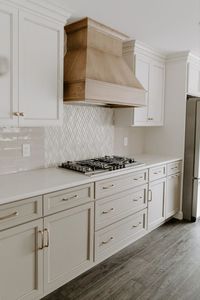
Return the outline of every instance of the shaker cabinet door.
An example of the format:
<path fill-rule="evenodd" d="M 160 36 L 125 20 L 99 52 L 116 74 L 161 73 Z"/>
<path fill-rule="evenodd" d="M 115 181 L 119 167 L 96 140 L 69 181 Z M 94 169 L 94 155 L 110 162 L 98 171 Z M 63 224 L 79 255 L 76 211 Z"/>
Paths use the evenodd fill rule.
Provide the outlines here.
<path fill-rule="evenodd" d="M 144 107 L 135 108 L 134 111 L 134 125 L 137 126 L 143 126 L 147 124 L 148 112 L 149 91 L 149 85 L 150 67 L 150 63 L 148 59 L 145 59 L 145 57 L 138 55 L 137 55 L 135 59 L 135 73 L 136 77 L 140 82 L 143 86 L 146 91 L 146 106 Z"/>
<path fill-rule="evenodd" d="M 54 125 L 58 124 L 62 116 L 62 109 L 63 101 L 62 97 L 63 63 L 63 27 L 59 24 L 53 22 L 39 16 L 26 12 L 20 11 L 19 16 L 19 100 L 19 110 L 21 114 L 20 119 L 19 117 L 20 126 L 37 126 Z"/>
<path fill-rule="evenodd" d="M 180 207 L 180 202 L 181 184 L 181 174 L 179 173 L 167 177 L 167 185 L 166 204 L 166 218 L 168 218 L 174 215 L 179 211 Z"/>
<path fill-rule="evenodd" d="M 93 250 L 94 228 L 94 204 L 93 202 L 74 208 L 49 216 L 44 218 L 44 286 L 45 294 L 47 294 L 79 275 L 92 266 L 93 262 Z"/>
<path fill-rule="evenodd" d="M 151 65 L 150 75 L 149 90 L 148 114 L 148 121 L 150 125 L 156 126 L 163 125 L 164 105 L 164 95 L 165 75 L 165 71 L 164 64 L 160 63 L 156 61 L 153 61 Z"/>
<path fill-rule="evenodd" d="M 0 126 L 18 126 L 18 118 L 15 114 L 18 110 L 18 10 L 9 6 L 0 3 Z"/>
<path fill-rule="evenodd" d="M 148 209 L 148 229 L 151 230 L 159 226 L 165 219 L 165 206 L 166 182 L 166 178 L 164 178 L 160 180 L 157 180 L 149 184 L 149 190 Z"/>
<path fill-rule="evenodd" d="M 40 299 L 43 294 L 43 250 L 39 250 L 42 246 L 41 234 L 43 227 L 42 220 L 32 222 L 6 230 L 0 232 L 0 300 L 27 300 Z"/>

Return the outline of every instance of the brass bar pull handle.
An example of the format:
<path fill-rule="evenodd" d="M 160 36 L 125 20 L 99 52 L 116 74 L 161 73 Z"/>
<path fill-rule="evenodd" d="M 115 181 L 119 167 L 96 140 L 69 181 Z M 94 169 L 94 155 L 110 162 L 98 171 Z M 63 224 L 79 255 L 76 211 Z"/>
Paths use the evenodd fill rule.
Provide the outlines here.
<path fill-rule="evenodd" d="M 160 172 L 162 171 L 158 171 L 153 173 L 156 175 L 162 173 Z"/>
<path fill-rule="evenodd" d="M 114 208 L 112 208 L 106 211 L 103 211 L 102 214 L 107 214 L 111 212 L 112 211 L 114 211 Z"/>
<path fill-rule="evenodd" d="M 141 176 L 137 178 L 132 179 L 135 181 L 139 181 L 137 180 L 143 179 L 143 176 Z"/>
<path fill-rule="evenodd" d="M 38 247 L 39 250 L 42 250 L 44 247 L 44 236 L 43 231 L 39 230 L 41 231 L 38 231 L 38 233 L 41 237 L 41 246 Z"/>
<path fill-rule="evenodd" d="M 80 196 L 76 195 L 73 195 L 75 196 L 72 196 L 68 198 L 63 198 L 62 201 L 67 201 L 78 198 Z"/>
<path fill-rule="evenodd" d="M 140 200 L 141 199 L 143 199 L 143 197 L 141 196 L 132 200 L 135 202 L 136 202 Z"/>
<path fill-rule="evenodd" d="M 150 197 L 150 199 L 148 196 L 148 201 L 151 202 L 152 200 L 152 190 L 150 188 L 149 191 L 148 190 Z"/>
<path fill-rule="evenodd" d="M 102 241 L 102 245 L 108 244 L 112 239 L 113 241 L 113 237 L 111 237 L 106 241 Z"/>
<path fill-rule="evenodd" d="M 173 169 L 177 169 L 179 167 L 176 166 L 171 168 L 173 171 Z"/>
<path fill-rule="evenodd" d="M 46 231 L 47 235 L 47 240 L 45 244 L 44 243 L 43 248 L 48 248 L 49 246 L 50 239 L 49 236 L 49 232 L 47 228 L 44 229 L 44 235 Z"/>
<path fill-rule="evenodd" d="M 143 223 L 141 222 L 140 221 L 137 225 L 133 225 L 132 228 L 135 228 L 141 225 Z"/>
<path fill-rule="evenodd" d="M 115 186 L 113 185 L 115 184 L 112 184 L 108 186 L 104 186 L 103 188 L 104 190 L 109 189 Z"/>
<path fill-rule="evenodd" d="M 0 221 L 1 221 L 14 217 L 18 216 L 20 214 L 17 212 L 15 212 L 6 216 L 0 217 Z"/>

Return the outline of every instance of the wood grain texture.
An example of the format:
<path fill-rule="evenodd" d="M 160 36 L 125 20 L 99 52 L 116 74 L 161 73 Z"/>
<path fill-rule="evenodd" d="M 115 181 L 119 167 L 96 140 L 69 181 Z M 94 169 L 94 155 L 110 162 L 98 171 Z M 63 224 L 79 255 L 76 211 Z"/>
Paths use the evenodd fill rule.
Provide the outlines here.
<path fill-rule="evenodd" d="M 200 258 L 199 254 L 200 238 L 200 222 L 196 223 L 189 223 L 172 220 L 168 223 L 155 230 L 140 240 L 131 245 L 79 277 L 59 289 L 42 300 L 106 300 L 142 300 L 146 299 L 161 300 L 189 300 L 199 300 L 200 288 L 199 282 L 200 268 Z"/>
<path fill-rule="evenodd" d="M 97 100 L 102 103 L 111 104 L 134 105 L 145 105 L 145 92 L 141 84 L 134 75 L 131 67 L 125 62 L 122 51 L 123 45 L 123 39 L 116 35 L 114 30 L 109 29 L 105 26 L 87 18 L 69 25 L 64 28 L 67 35 L 67 50 L 64 61 L 64 101 L 70 101 L 79 100 L 83 101 L 88 100 Z M 101 82 L 101 90 L 98 89 L 95 82 Z M 107 86 L 109 83 L 111 87 L 109 92 Z M 94 94 L 90 92 L 94 90 Z M 107 98 L 104 97 L 108 94 Z"/>

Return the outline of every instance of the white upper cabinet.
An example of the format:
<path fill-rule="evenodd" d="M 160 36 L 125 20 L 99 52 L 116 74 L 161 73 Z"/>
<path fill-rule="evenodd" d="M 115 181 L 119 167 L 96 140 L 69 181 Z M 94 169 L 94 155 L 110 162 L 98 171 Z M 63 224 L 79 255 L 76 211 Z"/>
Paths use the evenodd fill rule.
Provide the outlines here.
<path fill-rule="evenodd" d="M 187 82 L 187 94 L 192 96 L 196 96 L 199 97 L 200 95 L 200 58 L 198 58 L 190 54 L 189 57 L 189 59 L 187 67 L 187 77 L 188 75 Z"/>
<path fill-rule="evenodd" d="M 62 62 L 63 58 L 63 26 L 26 12 L 20 12 L 19 23 L 19 107 L 19 111 L 23 113 L 24 117 L 22 116 L 19 120 L 21 126 L 33 126 L 38 124 L 43 125 L 52 125 L 58 123 L 61 118 L 63 102 L 61 85 L 63 74 Z"/>
<path fill-rule="evenodd" d="M 164 97 L 165 75 L 165 68 L 164 64 L 155 60 L 151 62 L 150 69 L 149 85 L 148 102 L 148 112 L 147 125 L 149 124 L 155 126 L 162 126 L 164 123 Z M 135 114 L 137 114 L 136 108 L 135 110 Z"/>
<path fill-rule="evenodd" d="M 143 125 L 144 121 L 144 119 L 146 123 L 148 116 L 148 110 L 149 90 L 149 80 L 150 68 L 150 64 L 148 60 L 145 56 L 139 55 L 138 55 L 135 60 L 135 73 L 136 77 L 140 82 L 142 84 L 146 91 L 146 105 L 145 107 L 137 108 L 138 109 L 134 112 L 133 110 L 133 124 Z"/>
<path fill-rule="evenodd" d="M 165 82 L 165 57 L 161 54 L 150 49 L 145 46 L 139 44 L 141 43 L 134 42 L 132 53 L 128 54 L 134 56 L 134 66 L 135 74 L 137 78 L 142 84 L 146 91 L 146 107 L 133 108 L 117 109 L 115 111 L 115 124 L 121 126 L 160 126 L 164 125 L 164 104 Z M 125 58 L 131 68 L 131 59 L 126 58 L 128 57 L 127 51 L 126 49 Z M 130 44 L 127 49 L 131 49 Z"/>
<path fill-rule="evenodd" d="M 18 86 L 17 82 L 18 76 L 18 33 L 17 29 L 18 25 L 18 10 L 3 4 L 0 4 L 0 39 L 1 43 L 0 50 L 0 109 L 0 126 L 4 126 L 8 125 L 13 126 L 18 126 L 18 118 L 13 114 L 18 111 Z"/>
<path fill-rule="evenodd" d="M 63 72 L 64 26 L 63 15 L 59 22 L 57 15 L 52 16 L 52 11 L 44 10 L 42 15 L 31 8 L 26 10 L 16 6 L 13 9 L 11 4 L 7 6 L 0 4 L 0 36 L 1 40 L 0 59 L 0 95 L 1 99 L 0 108 L 0 126 L 29 126 L 34 127 L 54 125 L 60 124 L 62 120 L 63 98 Z"/>

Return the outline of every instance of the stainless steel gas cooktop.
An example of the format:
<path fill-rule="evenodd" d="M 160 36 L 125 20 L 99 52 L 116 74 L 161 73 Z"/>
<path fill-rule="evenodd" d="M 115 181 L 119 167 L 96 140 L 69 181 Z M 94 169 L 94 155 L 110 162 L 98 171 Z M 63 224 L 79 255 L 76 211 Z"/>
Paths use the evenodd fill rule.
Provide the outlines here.
<path fill-rule="evenodd" d="M 144 165 L 144 163 L 136 161 L 134 158 L 130 158 L 118 156 L 105 156 L 103 157 L 97 158 L 84 160 L 76 161 L 69 161 L 62 163 L 60 167 L 63 168 L 72 170 L 80 172 L 85 174 L 86 175 L 90 176 L 110 171 L 113 171 L 121 169 L 139 166 Z"/>

